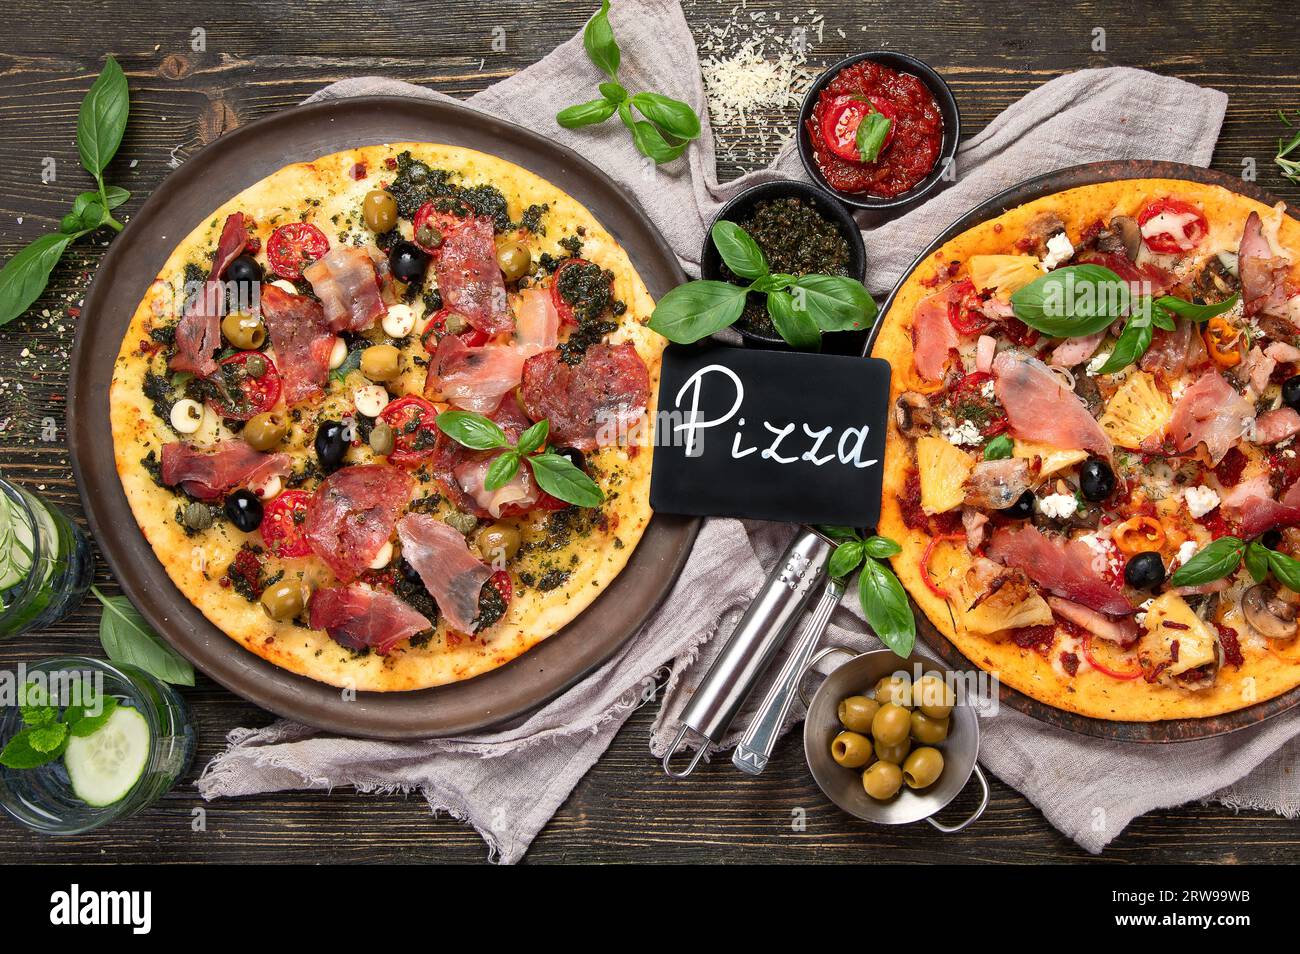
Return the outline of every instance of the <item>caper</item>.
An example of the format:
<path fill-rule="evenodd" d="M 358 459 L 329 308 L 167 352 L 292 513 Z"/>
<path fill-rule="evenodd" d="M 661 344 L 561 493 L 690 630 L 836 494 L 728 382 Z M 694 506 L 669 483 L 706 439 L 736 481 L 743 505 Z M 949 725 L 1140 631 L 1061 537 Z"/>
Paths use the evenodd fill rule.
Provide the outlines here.
<path fill-rule="evenodd" d="M 256 380 L 262 378 L 266 373 L 268 367 L 266 359 L 260 354 L 251 354 L 244 363 L 244 369 L 249 376 Z"/>
<path fill-rule="evenodd" d="M 240 433 L 247 444 L 258 451 L 269 451 L 278 446 L 287 433 L 287 423 L 283 418 L 272 412 L 263 412 L 248 420 Z"/>
<path fill-rule="evenodd" d="M 832 757 L 839 765 L 850 768 L 859 768 L 871 761 L 873 757 L 872 746 L 870 740 L 861 734 L 849 731 L 839 732 L 832 742 L 831 751 Z"/>
<path fill-rule="evenodd" d="M 240 350 L 254 350 L 259 348 L 266 342 L 266 332 L 261 318 L 241 312 L 232 312 L 223 319 L 221 326 L 223 334 L 232 346 Z"/>
<path fill-rule="evenodd" d="M 369 444 L 373 453 L 380 456 L 387 456 L 393 451 L 395 443 L 393 430 L 391 426 L 382 421 L 375 424 L 370 433 Z"/>
<path fill-rule="evenodd" d="M 941 775 L 944 765 L 943 754 L 936 748 L 924 747 L 916 750 L 909 755 L 903 765 L 902 773 L 908 787 L 915 789 L 923 789 L 934 783 Z"/>
<path fill-rule="evenodd" d="M 864 789 L 871 798 L 882 801 L 892 798 L 900 789 L 902 782 L 902 773 L 897 764 L 886 762 L 875 762 L 862 775 Z"/>
<path fill-rule="evenodd" d="M 444 516 L 444 522 L 458 531 L 463 534 L 469 534 L 476 528 L 478 521 L 474 515 L 458 511 L 454 511 Z"/>
<path fill-rule="evenodd" d="M 497 250 L 497 260 L 506 282 L 516 282 L 527 274 L 531 267 L 532 259 L 530 250 L 523 243 L 511 241 L 501 244 Z"/>
<path fill-rule="evenodd" d="M 270 618 L 279 621 L 293 619 L 301 614 L 305 604 L 302 585 L 299 581 L 282 580 L 278 583 L 268 587 L 262 592 L 261 605 Z"/>
<path fill-rule="evenodd" d="M 873 719 L 880 706 L 879 702 L 860 695 L 845 698 L 839 703 L 837 714 L 840 722 L 845 728 L 858 733 L 869 733 Z"/>
<path fill-rule="evenodd" d="M 944 741 L 947 737 L 949 729 L 949 721 L 947 717 L 940 719 L 931 718 L 922 711 L 918 710 L 911 713 L 911 736 L 917 741 L 926 745 L 933 745 Z"/>
<path fill-rule="evenodd" d="M 893 703 L 886 703 L 877 712 L 873 718 L 871 735 L 880 743 L 889 746 L 896 745 L 908 737 L 911 727 L 910 715 L 909 711 Z"/>
<path fill-rule="evenodd" d="M 519 530 L 512 525 L 501 523 L 493 523 L 479 531 L 475 539 L 477 549 L 484 560 L 495 566 L 512 560 L 518 552 L 521 544 L 521 536 Z"/>
<path fill-rule="evenodd" d="M 213 522 L 213 517 L 209 505 L 194 501 L 187 505 L 183 514 L 183 520 L 186 527 L 195 530 L 203 530 L 209 528 Z"/>
<path fill-rule="evenodd" d="M 363 203 L 363 220 L 367 228 L 376 233 L 388 232 L 396 226 L 398 215 L 397 202 L 391 194 L 383 190 L 372 190 L 366 194 Z"/>
<path fill-rule="evenodd" d="M 400 353 L 397 348 L 391 345 L 381 344 L 366 348 L 362 353 L 360 361 L 360 368 L 363 374 L 373 381 L 384 382 L 389 381 L 397 377 L 400 371 Z"/>

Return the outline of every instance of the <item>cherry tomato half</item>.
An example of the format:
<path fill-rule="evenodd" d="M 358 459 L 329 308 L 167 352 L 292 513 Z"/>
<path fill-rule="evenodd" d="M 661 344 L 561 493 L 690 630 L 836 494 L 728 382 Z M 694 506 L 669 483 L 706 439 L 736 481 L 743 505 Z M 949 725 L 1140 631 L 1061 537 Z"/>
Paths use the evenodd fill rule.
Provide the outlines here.
<path fill-rule="evenodd" d="M 847 161 L 864 165 L 856 141 L 858 129 L 864 119 L 872 112 L 878 112 L 891 122 L 881 149 L 881 154 L 888 149 L 894 138 L 896 126 L 896 110 L 888 100 L 876 97 L 864 97 L 859 94 L 848 94 L 835 98 L 824 112 L 822 122 L 822 135 L 829 149 L 837 156 Z"/>
<path fill-rule="evenodd" d="M 308 556 L 312 551 L 303 529 L 308 506 L 313 494 L 304 490 L 287 490 L 265 506 L 261 530 L 262 538 L 269 552 L 280 558 L 295 558 Z"/>
<path fill-rule="evenodd" d="M 319 228 L 308 223 L 296 222 L 277 227 L 267 241 L 267 255 L 273 272 L 280 277 L 294 282 L 301 278 L 303 269 L 328 253 L 330 247 L 328 238 Z"/>
<path fill-rule="evenodd" d="M 242 351 L 229 356 L 218 363 L 218 373 L 211 378 L 216 391 L 209 396 L 208 404 L 223 418 L 247 421 L 257 415 L 271 410 L 279 401 L 282 388 L 281 377 L 272 359 L 260 351 Z"/>
<path fill-rule="evenodd" d="M 495 588 L 504 602 L 508 604 L 512 598 L 513 594 L 513 586 L 509 572 L 505 570 L 499 570 L 494 572 L 487 582 Z"/>
<path fill-rule="evenodd" d="M 1187 252 L 1196 247 L 1208 235 L 1208 223 L 1202 212 L 1190 203 L 1176 199 L 1162 198 L 1149 203 L 1143 208 L 1138 217 L 1139 226 L 1143 229 L 1143 240 L 1151 250 L 1160 254 Z M 1171 230 L 1161 231 L 1151 235 L 1145 235 L 1146 224 L 1163 213 L 1178 217 L 1191 216 L 1179 230 L 1176 226 Z"/>
<path fill-rule="evenodd" d="M 450 213 L 437 210 L 431 202 L 422 205 L 417 211 L 413 220 L 413 240 L 421 249 L 432 255 L 437 255 L 445 239 L 460 226 L 464 219 Z"/>
<path fill-rule="evenodd" d="M 394 433 L 394 449 L 388 456 L 388 462 L 398 466 L 415 466 L 428 459 L 434 452 L 438 431 L 436 426 L 437 410 L 430 402 L 416 395 L 408 395 L 392 402 L 381 412 L 380 419 L 389 425 Z"/>
<path fill-rule="evenodd" d="M 455 312 L 449 307 L 444 307 L 435 314 L 424 331 L 421 335 L 421 341 L 426 351 L 430 354 L 435 354 L 437 350 L 439 341 L 447 334 L 447 317 Z M 471 326 L 457 333 L 467 347 L 478 347 L 487 343 L 490 339 L 490 335 L 486 332 Z"/>

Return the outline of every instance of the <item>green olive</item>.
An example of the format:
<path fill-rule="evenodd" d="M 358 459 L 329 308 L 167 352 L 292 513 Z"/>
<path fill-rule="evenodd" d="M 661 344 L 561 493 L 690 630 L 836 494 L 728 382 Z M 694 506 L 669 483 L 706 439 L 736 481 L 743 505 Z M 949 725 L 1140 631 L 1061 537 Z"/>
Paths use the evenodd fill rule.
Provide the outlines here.
<path fill-rule="evenodd" d="M 872 721 L 881 704 L 864 696 L 859 695 L 846 698 L 839 703 L 837 712 L 839 720 L 846 729 L 861 733 L 870 733 Z"/>
<path fill-rule="evenodd" d="M 889 676 L 881 679 L 877 684 L 875 691 L 875 699 L 882 704 L 890 703 L 905 708 L 910 708 L 912 695 L 910 680 L 904 676 Z"/>
<path fill-rule="evenodd" d="M 887 762 L 875 762 L 862 775 L 864 791 L 873 799 L 883 801 L 892 798 L 900 789 L 902 782 L 902 773 L 898 765 Z"/>
<path fill-rule="evenodd" d="M 949 722 L 947 718 L 933 719 L 920 710 L 911 712 L 911 735 L 916 741 L 926 745 L 933 745 L 943 742 L 947 737 L 949 729 Z"/>
<path fill-rule="evenodd" d="M 871 732 L 876 741 L 890 747 L 906 739 L 910 732 L 910 714 L 907 710 L 893 703 L 886 703 L 880 707 L 873 718 Z"/>
<path fill-rule="evenodd" d="M 400 351 L 392 345 L 382 344 L 368 347 L 362 353 L 360 360 L 360 369 L 364 375 L 372 381 L 385 382 L 392 380 L 400 374 Z"/>
<path fill-rule="evenodd" d="M 921 747 L 912 752 L 903 764 L 903 776 L 908 786 L 913 789 L 923 789 L 934 783 L 941 775 L 944 765 L 943 755 L 937 748 Z"/>
<path fill-rule="evenodd" d="M 266 331 L 261 318 L 241 312 L 232 312 L 223 319 L 221 326 L 222 332 L 232 346 L 241 350 L 254 350 L 259 348 L 266 342 Z"/>
<path fill-rule="evenodd" d="M 913 688 L 912 696 L 913 705 L 917 707 L 926 715 L 933 719 L 942 719 L 948 716 L 955 702 L 955 696 L 952 688 L 941 677 L 931 674 L 925 676 L 917 682 Z"/>
<path fill-rule="evenodd" d="M 892 745 L 885 745 L 877 741 L 873 747 L 878 760 L 898 765 L 903 763 L 911 749 L 911 740 L 906 738 L 902 742 Z"/>
<path fill-rule="evenodd" d="M 269 451 L 278 446 L 287 433 L 287 423 L 282 417 L 272 412 L 263 412 L 247 421 L 241 432 L 241 436 L 250 447 L 260 451 Z"/>
<path fill-rule="evenodd" d="M 514 558 L 521 546 L 521 535 L 518 529 L 512 525 L 501 523 L 493 523 L 481 529 L 476 535 L 475 544 L 482 558 L 495 567 L 499 561 L 508 562 Z"/>
<path fill-rule="evenodd" d="M 372 427 L 369 437 L 369 445 L 373 453 L 380 456 L 387 456 L 393 451 L 395 444 L 394 432 L 391 426 L 381 420 Z"/>
<path fill-rule="evenodd" d="M 213 520 L 211 509 L 208 505 L 194 500 L 186 506 L 183 515 L 183 520 L 186 527 L 195 530 L 203 530 L 212 526 Z"/>
<path fill-rule="evenodd" d="M 849 731 L 839 732 L 832 742 L 831 751 L 832 756 L 839 765 L 849 768 L 859 768 L 870 762 L 873 758 L 871 741 L 863 735 Z"/>
<path fill-rule="evenodd" d="M 532 259 L 530 250 L 523 243 L 511 241 L 501 244 L 497 250 L 497 260 L 506 282 L 516 282 L 530 272 Z"/>
<path fill-rule="evenodd" d="M 262 592 L 261 601 L 263 609 L 271 619 L 281 621 L 293 619 L 302 614 L 305 604 L 302 584 L 298 581 L 283 580 L 278 583 L 268 587 Z"/>
<path fill-rule="evenodd" d="M 398 209 L 396 200 L 389 192 L 376 189 L 367 193 L 363 201 L 363 220 L 367 228 L 376 233 L 388 232 L 396 226 L 398 217 Z"/>

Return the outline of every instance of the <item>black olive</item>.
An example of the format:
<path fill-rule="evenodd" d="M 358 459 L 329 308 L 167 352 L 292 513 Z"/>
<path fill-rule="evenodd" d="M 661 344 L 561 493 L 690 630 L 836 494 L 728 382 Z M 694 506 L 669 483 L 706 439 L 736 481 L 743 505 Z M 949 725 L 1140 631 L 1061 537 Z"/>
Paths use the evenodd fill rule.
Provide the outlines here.
<path fill-rule="evenodd" d="M 1285 404 L 1294 409 L 1300 410 L 1300 375 L 1296 375 L 1286 379 L 1283 383 L 1282 388 L 1282 397 Z"/>
<path fill-rule="evenodd" d="M 429 255 L 412 242 L 408 241 L 401 241 L 393 245 L 389 255 L 389 264 L 392 275 L 399 280 L 408 284 L 415 284 L 423 281 L 429 262 Z"/>
<path fill-rule="evenodd" d="M 1276 529 L 1271 529 L 1263 534 L 1260 540 L 1261 544 L 1265 547 L 1275 551 L 1282 541 L 1282 535 L 1280 530 Z"/>
<path fill-rule="evenodd" d="M 244 532 L 252 532 L 260 526 L 263 518 L 263 504 L 256 495 L 248 490 L 240 489 L 229 495 L 224 502 L 224 512 L 236 528 Z"/>
<path fill-rule="evenodd" d="M 404 579 L 411 583 L 423 586 L 423 581 L 419 574 L 404 557 L 399 559 L 398 567 L 400 572 Z"/>
<path fill-rule="evenodd" d="M 574 448 L 558 448 L 554 450 L 558 455 L 564 457 L 575 467 L 580 470 L 585 470 L 585 458 L 582 452 Z"/>
<path fill-rule="evenodd" d="M 260 282 L 263 277 L 263 271 L 261 266 L 252 255 L 240 255 L 231 262 L 227 268 L 223 278 L 240 286 Z"/>
<path fill-rule="evenodd" d="M 1114 473 L 1108 464 L 1100 458 L 1090 457 L 1083 464 L 1080 470 L 1080 489 L 1084 499 L 1094 502 L 1102 501 L 1112 494 L 1116 485 L 1116 479 Z"/>
<path fill-rule="evenodd" d="M 327 471 L 335 470 L 342 465 L 349 443 L 344 425 L 338 421 L 323 420 L 318 425 L 314 441 L 314 448 L 321 466 Z"/>
<path fill-rule="evenodd" d="M 1125 568 L 1125 580 L 1128 585 L 1137 589 L 1152 589 L 1164 582 L 1166 575 L 1166 570 L 1160 553 L 1155 551 L 1146 551 L 1137 554 L 1130 558 Z"/>
<path fill-rule="evenodd" d="M 1033 516 L 1035 503 L 1035 496 L 1032 491 L 1026 490 L 1011 506 L 1004 509 L 1000 512 L 1011 519 L 1024 520 Z"/>

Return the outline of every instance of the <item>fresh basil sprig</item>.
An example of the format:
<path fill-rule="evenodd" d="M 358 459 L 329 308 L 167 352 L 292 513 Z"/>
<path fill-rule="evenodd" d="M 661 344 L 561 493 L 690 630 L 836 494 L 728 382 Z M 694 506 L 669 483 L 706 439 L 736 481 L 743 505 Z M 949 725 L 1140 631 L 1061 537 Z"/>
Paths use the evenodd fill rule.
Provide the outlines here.
<path fill-rule="evenodd" d="M 1231 310 L 1240 297 L 1236 293 L 1229 299 L 1210 305 L 1192 303 L 1172 296 L 1162 296 L 1151 301 L 1139 301 L 1128 319 L 1109 357 L 1096 371 L 1100 374 L 1111 374 L 1139 361 L 1149 348 L 1154 336 L 1154 327 L 1169 331 L 1175 330 L 1175 318 L 1182 318 L 1199 324 Z"/>
<path fill-rule="evenodd" d="M 1170 577 L 1170 584 L 1176 587 L 1202 585 L 1231 575 L 1243 562 L 1252 578 L 1258 583 L 1263 582 L 1270 573 L 1286 588 L 1300 593 L 1300 561 L 1265 546 L 1257 540 L 1247 543 L 1236 537 L 1226 536 L 1217 539 L 1196 554 Z"/>
<path fill-rule="evenodd" d="M 107 597 L 96 587 L 92 586 L 91 591 L 104 607 L 100 625 L 100 638 L 102 647 L 111 661 L 135 666 L 166 682 L 176 685 L 193 686 L 195 682 L 194 668 L 154 631 L 125 596 Z"/>
<path fill-rule="evenodd" d="M 522 461 L 528 463 L 540 488 L 557 499 L 582 507 L 597 507 L 604 501 L 604 494 L 595 482 L 566 458 L 550 449 L 541 450 L 549 434 L 549 422 L 545 419 L 534 424 L 521 433 L 517 444 L 512 444 L 504 430 L 496 423 L 483 415 L 468 411 L 450 410 L 440 414 L 435 421 L 439 429 L 457 443 L 474 450 L 504 450 L 492 462 L 485 477 L 485 489 L 498 490 L 516 476 Z"/>
<path fill-rule="evenodd" d="M 130 198 L 130 193 L 123 189 L 106 185 L 103 178 L 104 170 L 118 149 L 126 127 L 129 108 L 128 86 L 124 73 L 113 57 L 109 56 L 102 71 L 81 104 L 77 128 L 77 145 L 82 166 L 94 177 L 97 188 L 78 195 L 70 212 L 61 219 L 59 232 L 41 236 L 12 257 L 0 271 L 0 325 L 6 324 L 24 313 L 37 299 L 47 286 L 51 273 L 69 244 L 104 226 L 120 232 L 124 226 L 112 216 L 112 211 Z"/>
<path fill-rule="evenodd" d="M 855 138 L 855 146 L 863 163 L 872 163 L 878 160 L 892 124 L 891 120 L 874 108 L 860 121 Z"/>
<path fill-rule="evenodd" d="M 653 92 L 629 93 L 616 79 L 622 56 L 608 19 L 610 0 L 602 0 L 601 8 L 589 21 L 583 32 L 584 47 L 590 60 L 610 78 L 597 86 L 602 98 L 566 107 L 557 114 L 556 121 L 562 127 L 572 129 L 603 123 L 616 113 L 632 134 L 635 148 L 658 164 L 677 159 L 701 132 L 700 119 L 692 107 L 681 101 Z M 644 118 L 638 119 L 634 110 Z"/>
<path fill-rule="evenodd" d="M 828 563 L 828 574 L 834 578 L 845 578 L 860 567 L 858 586 L 859 602 L 868 623 L 883 643 L 897 655 L 905 658 L 911 654 L 915 644 L 916 626 L 906 593 L 896 575 L 882 560 L 901 552 L 901 546 L 891 538 L 875 535 L 865 538 L 849 528 L 826 526 L 818 529 L 838 543 Z"/>
<path fill-rule="evenodd" d="M 989 461 L 1008 459 L 1013 456 L 1014 442 L 1012 438 L 1005 434 L 1000 434 L 990 440 L 984 447 L 983 458 Z"/>
<path fill-rule="evenodd" d="M 819 349 L 821 333 L 865 328 L 876 318 L 876 304 L 861 283 L 848 277 L 813 274 L 799 276 L 771 272 L 763 252 L 754 239 L 737 223 L 721 220 L 712 227 L 711 237 L 729 271 L 751 283 L 747 286 L 729 282 L 706 280 L 692 281 L 673 289 L 659 300 L 648 326 L 674 343 L 690 344 L 729 326 L 741 317 L 749 292 L 766 293 L 766 308 L 780 336 L 795 349 Z"/>
<path fill-rule="evenodd" d="M 29 682 L 20 687 L 20 713 L 24 727 L 11 738 L 0 753 L 0 764 L 13 769 L 32 769 L 51 762 L 63 754 L 71 737 L 87 737 L 104 725 L 118 706 L 117 698 L 107 694 L 67 706 L 61 716 L 39 683 Z M 87 715 L 88 710 L 98 710 L 96 715 Z"/>

